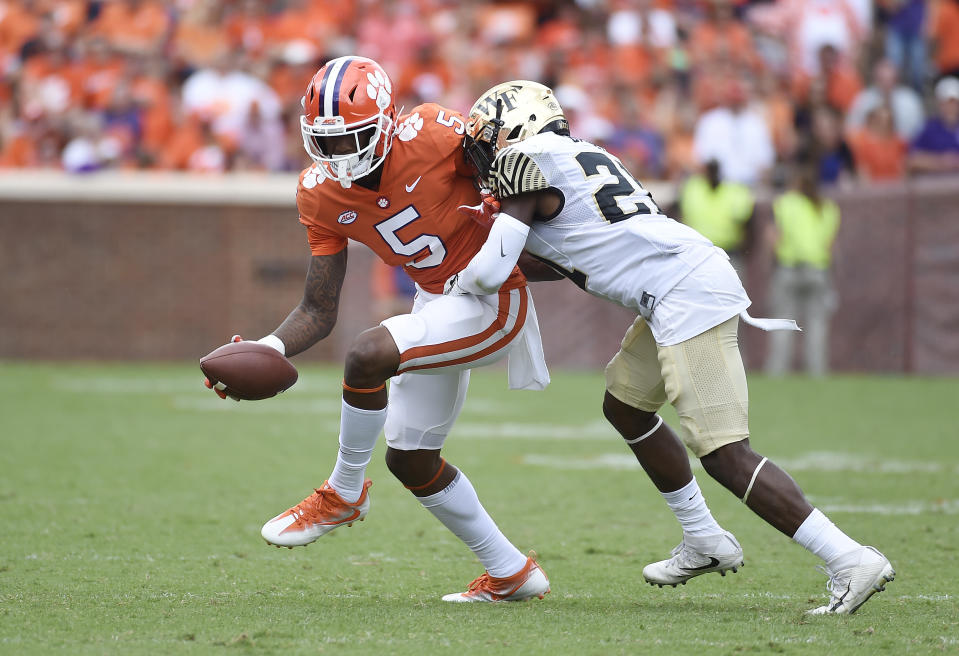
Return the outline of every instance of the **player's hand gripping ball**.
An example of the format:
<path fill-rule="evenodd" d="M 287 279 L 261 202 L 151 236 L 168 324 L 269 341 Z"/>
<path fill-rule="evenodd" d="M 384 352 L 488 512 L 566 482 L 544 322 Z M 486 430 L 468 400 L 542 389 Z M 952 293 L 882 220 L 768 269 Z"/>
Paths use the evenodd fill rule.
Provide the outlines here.
<path fill-rule="evenodd" d="M 218 348 L 199 360 L 200 367 L 206 378 L 205 384 L 223 398 L 231 397 L 235 400 L 259 400 L 269 398 L 291 387 L 298 380 L 298 372 L 291 362 L 273 347 L 254 341 L 242 341 L 237 335 L 232 342 Z"/>

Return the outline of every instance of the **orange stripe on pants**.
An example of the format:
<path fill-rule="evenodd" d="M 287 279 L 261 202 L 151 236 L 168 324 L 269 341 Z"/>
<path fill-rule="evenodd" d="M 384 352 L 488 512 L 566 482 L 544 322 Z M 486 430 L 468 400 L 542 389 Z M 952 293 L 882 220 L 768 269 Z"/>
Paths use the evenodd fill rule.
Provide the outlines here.
<path fill-rule="evenodd" d="M 509 318 L 509 291 L 499 291 L 499 309 L 497 317 L 487 329 L 476 335 L 436 345 L 416 347 L 401 355 L 401 365 L 397 373 L 458 365 L 478 360 L 498 350 L 508 344 L 519 332 L 525 324 L 528 304 L 528 290 L 522 287 L 519 291 L 520 305 L 515 324 L 510 332 L 505 336 L 479 352 L 448 361 L 406 367 L 402 367 L 402 362 L 421 357 L 449 353 L 481 343 L 497 331 L 504 328 Z"/>

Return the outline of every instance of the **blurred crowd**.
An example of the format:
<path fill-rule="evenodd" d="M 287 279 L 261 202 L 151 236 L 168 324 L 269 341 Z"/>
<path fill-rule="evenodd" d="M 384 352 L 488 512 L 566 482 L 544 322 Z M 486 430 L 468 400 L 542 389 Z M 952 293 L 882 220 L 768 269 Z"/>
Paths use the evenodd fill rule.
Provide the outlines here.
<path fill-rule="evenodd" d="M 530 78 L 554 87 L 577 135 L 604 145 L 622 157 L 638 177 L 680 181 L 709 161 L 717 161 L 722 178 L 752 186 L 776 181 L 785 162 L 815 161 L 823 183 L 893 179 L 924 171 L 959 171 L 959 16 L 959 0 L 542 0 L 524 3 L 431 0 L 0 0 L 0 167 L 50 167 L 79 172 L 107 168 L 168 169 L 212 172 L 234 170 L 297 171 L 306 164 L 297 124 L 303 90 L 315 70 L 329 57 L 355 53 L 377 59 L 391 74 L 405 108 L 431 100 L 465 112 L 481 91 L 505 79 Z"/>

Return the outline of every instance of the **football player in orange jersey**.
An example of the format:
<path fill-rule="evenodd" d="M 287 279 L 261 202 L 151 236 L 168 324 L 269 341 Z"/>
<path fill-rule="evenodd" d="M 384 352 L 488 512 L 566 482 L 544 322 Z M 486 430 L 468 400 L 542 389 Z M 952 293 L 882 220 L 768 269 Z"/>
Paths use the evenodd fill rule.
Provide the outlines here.
<path fill-rule="evenodd" d="M 463 592 L 444 595 L 446 601 L 493 601 L 541 598 L 549 591 L 548 579 L 536 562 L 513 546 L 487 514 L 466 475 L 441 457 L 440 450 L 464 402 L 470 369 L 508 357 L 511 388 L 542 389 L 549 382 L 533 304 L 522 273 L 510 263 L 502 288 L 487 295 L 443 296 L 444 282 L 461 269 L 481 250 L 491 231 L 457 209 L 480 202 L 462 144 L 466 126 L 460 114 L 432 103 L 421 105 L 405 116 L 397 117 L 390 78 L 374 60 L 349 56 L 334 59 L 318 70 L 306 89 L 301 127 L 305 148 L 315 164 L 302 172 L 296 195 L 300 221 L 305 225 L 312 254 L 303 299 L 274 332 L 260 340 L 288 356 L 300 353 L 328 335 L 336 322 L 339 296 L 346 269 L 348 238 L 367 244 L 387 265 L 402 265 L 418 287 L 412 313 L 393 317 L 359 335 L 349 349 L 345 364 L 338 457 L 329 479 L 303 501 L 266 522 L 260 533 L 271 544 L 290 547 L 309 544 L 329 531 L 364 518 L 370 505 L 365 471 L 380 431 L 386 432 L 388 468 L 422 504 L 474 552 L 487 570 Z M 496 248 L 512 253 L 513 264 L 525 241 L 525 234 L 496 238 Z M 385 382 L 392 378 L 389 402 Z"/>

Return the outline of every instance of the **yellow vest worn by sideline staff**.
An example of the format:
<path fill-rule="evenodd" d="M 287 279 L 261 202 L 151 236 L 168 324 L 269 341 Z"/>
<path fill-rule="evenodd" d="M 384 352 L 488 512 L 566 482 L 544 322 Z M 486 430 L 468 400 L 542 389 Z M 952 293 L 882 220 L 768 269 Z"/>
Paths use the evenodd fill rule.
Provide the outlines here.
<path fill-rule="evenodd" d="M 745 234 L 745 226 L 752 214 L 754 202 L 752 192 L 745 185 L 724 181 L 714 188 L 704 176 L 697 175 L 690 178 L 683 187 L 680 200 L 680 209 L 683 221 L 725 251 L 736 251 L 742 246 Z"/>
<path fill-rule="evenodd" d="M 829 268 L 831 260 L 831 250 L 837 234 L 840 222 L 840 214 L 838 206 L 831 200 L 822 198 L 818 206 L 806 196 L 796 191 L 790 191 L 778 198 L 773 207 L 775 222 L 781 234 L 775 249 L 778 261 L 781 265 L 790 267 L 802 265 L 807 265 L 821 269 Z"/>

